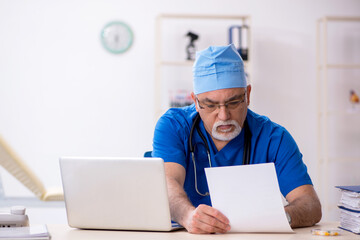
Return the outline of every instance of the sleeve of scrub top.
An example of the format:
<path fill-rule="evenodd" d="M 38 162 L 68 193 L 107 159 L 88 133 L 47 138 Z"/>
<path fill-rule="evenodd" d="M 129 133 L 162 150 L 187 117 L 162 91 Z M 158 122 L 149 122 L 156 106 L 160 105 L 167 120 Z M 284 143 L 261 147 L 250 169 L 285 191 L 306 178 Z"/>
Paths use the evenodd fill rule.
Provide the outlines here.
<path fill-rule="evenodd" d="M 185 133 L 184 124 L 186 123 L 181 123 L 179 119 L 176 118 L 168 112 L 161 117 L 158 121 L 155 128 L 153 142 L 153 149 L 152 156 L 162 158 L 166 162 L 173 162 L 181 164 L 186 169 L 186 146 L 187 142 L 188 134 Z"/>
<path fill-rule="evenodd" d="M 301 154 L 295 141 L 287 130 L 283 128 L 284 131 L 282 133 L 279 137 L 279 142 L 274 144 L 279 144 L 276 150 L 275 155 L 275 162 L 278 179 L 281 192 L 285 196 L 291 191 L 296 188 L 303 185 L 310 184 L 312 185 L 312 182 L 307 172 L 307 168 L 302 159 L 302 154 Z"/>

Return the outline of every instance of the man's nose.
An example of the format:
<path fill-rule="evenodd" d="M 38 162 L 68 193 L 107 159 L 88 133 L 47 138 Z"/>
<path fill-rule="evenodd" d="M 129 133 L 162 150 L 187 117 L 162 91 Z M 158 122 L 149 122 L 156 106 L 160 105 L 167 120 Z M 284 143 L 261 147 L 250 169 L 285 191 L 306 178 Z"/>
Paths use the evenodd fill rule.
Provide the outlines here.
<path fill-rule="evenodd" d="M 221 120 L 225 121 L 229 119 L 230 117 L 230 113 L 228 109 L 225 105 L 220 105 L 218 111 L 218 118 Z"/>

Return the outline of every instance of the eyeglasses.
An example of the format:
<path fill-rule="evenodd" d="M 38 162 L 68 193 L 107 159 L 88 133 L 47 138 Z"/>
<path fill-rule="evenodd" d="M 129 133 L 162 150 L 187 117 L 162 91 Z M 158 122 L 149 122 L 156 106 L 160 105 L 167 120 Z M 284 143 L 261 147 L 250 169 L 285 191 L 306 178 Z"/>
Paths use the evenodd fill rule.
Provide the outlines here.
<path fill-rule="evenodd" d="M 239 99 L 237 100 L 230 101 L 223 104 L 219 104 L 211 103 L 212 104 L 201 103 L 197 97 L 196 98 L 197 103 L 200 109 L 202 109 L 205 111 L 210 113 L 211 112 L 215 111 L 216 109 L 220 109 L 221 106 L 224 106 L 226 109 L 233 110 L 240 106 L 241 104 L 241 103 L 245 102 L 246 98 L 246 91 L 244 94 L 240 95 Z"/>

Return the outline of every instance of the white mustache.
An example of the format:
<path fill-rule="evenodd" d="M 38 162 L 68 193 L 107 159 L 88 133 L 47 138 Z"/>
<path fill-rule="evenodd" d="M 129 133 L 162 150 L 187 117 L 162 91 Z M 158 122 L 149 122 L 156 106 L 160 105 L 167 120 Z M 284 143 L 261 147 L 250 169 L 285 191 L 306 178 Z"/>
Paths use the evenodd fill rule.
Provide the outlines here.
<path fill-rule="evenodd" d="M 214 124 L 213 128 L 217 129 L 219 126 L 228 125 L 232 125 L 236 127 L 238 124 L 235 120 L 229 120 L 227 121 L 219 121 Z M 226 131 L 230 131 L 231 129 L 230 130 L 226 130 Z"/>
<path fill-rule="evenodd" d="M 236 137 L 240 134 L 241 130 L 241 128 L 239 124 L 234 120 L 229 120 L 227 121 L 219 121 L 215 123 L 214 124 L 212 130 L 212 136 L 216 139 L 222 141 L 229 141 Z M 231 125 L 235 127 L 233 128 L 231 128 L 223 130 L 217 131 L 217 128 L 223 125 Z"/>

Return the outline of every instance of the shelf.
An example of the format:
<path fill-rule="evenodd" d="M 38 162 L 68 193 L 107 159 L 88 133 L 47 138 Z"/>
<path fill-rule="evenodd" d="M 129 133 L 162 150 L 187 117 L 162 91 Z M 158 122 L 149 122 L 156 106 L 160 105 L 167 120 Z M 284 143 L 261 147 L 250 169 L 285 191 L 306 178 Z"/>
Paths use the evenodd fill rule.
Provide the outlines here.
<path fill-rule="evenodd" d="M 228 45 L 228 34 L 219 35 L 219 29 L 226 31 L 233 25 L 246 25 L 248 28 L 242 39 L 249 50 L 248 60 L 244 64 L 246 73 L 251 76 L 251 66 L 250 62 L 252 50 L 251 49 L 251 17 L 246 15 L 198 15 L 192 14 L 188 15 L 182 14 L 162 14 L 156 17 L 155 64 L 155 92 L 154 96 L 155 112 L 155 120 L 164 112 L 163 107 L 169 105 L 171 98 L 166 100 L 169 90 L 179 90 L 192 91 L 192 76 L 191 72 L 194 60 L 186 60 L 186 56 L 178 53 L 184 47 L 178 45 L 184 43 L 184 37 L 177 32 L 189 31 L 189 29 L 200 31 L 198 33 L 202 36 L 197 43 L 198 50 L 204 49 L 210 45 Z"/>
<path fill-rule="evenodd" d="M 177 66 L 192 66 L 194 62 L 193 60 L 187 60 L 183 61 L 163 61 L 159 63 L 162 65 Z"/>
<path fill-rule="evenodd" d="M 230 20 L 237 19 L 247 20 L 251 17 L 247 16 L 229 15 L 194 15 L 172 14 L 163 14 L 158 17 L 159 18 L 167 18 L 182 19 L 180 18 L 187 19 L 228 19 Z"/>
<path fill-rule="evenodd" d="M 345 116 L 343 115 L 350 116 L 360 116 L 360 108 L 359 108 L 352 110 L 353 109 L 341 110 L 335 110 L 323 112 L 319 112 L 319 116 Z"/>
<path fill-rule="evenodd" d="M 359 46 L 358 36 L 351 33 L 355 30 L 355 23 L 358 30 L 360 26 L 360 17 L 336 16 L 325 16 L 317 21 L 317 61 L 316 68 L 317 72 L 318 106 L 318 143 L 317 172 L 319 196 L 322 200 L 322 205 L 328 215 L 337 209 L 331 206 L 334 199 L 331 199 L 329 193 L 333 192 L 333 187 L 328 184 L 332 181 L 336 184 L 340 179 L 333 180 L 330 173 L 335 172 L 341 177 L 342 181 L 346 181 L 350 184 L 356 184 L 356 177 L 358 173 L 357 165 L 360 161 L 358 146 L 358 127 L 351 138 L 347 139 L 350 131 L 349 127 L 355 128 L 354 124 L 357 123 L 360 116 L 360 104 L 352 106 L 350 102 L 342 98 L 341 102 L 335 102 L 334 96 L 330 95 L 333 91 L 341 91 L 347 89 L 354 88 L 358 91 L 359 78 L 352 72 L 360 70 L 360 64 L 358 58 L 351 58 L 356 55 L 356 50 Z M 340 43 L 339 48 L 334 48 L 330 43 Z M 332 133 L 334 124 L 338 126 L 336 134 Z M 344 34 L 344 31 L 349 31 L 349 34 Z"/>
<path fill-rule="evenodd" d="M 343 16 L 345 17 L 335 16 L 328 16 L 324 17 L 318 20 L 318 22 L 325 21 L 347 21 L 345 22 L 350 21 L 356 21 L 354 22 L 360 21 L 360 17 L 349 17 Z"/>
<path fill-rule="evenodd" d="M 193 60 L 189 60 L 177 61 L 173 60 L 175 61 L 162 61 L 161 60 L 160 65 L 169 66 L 191 66 L 195 63 L 194 62 Z M 244 61 L 244 67 L 247 68 L 249 64 L 248 61 Z"/>
<path fill-rule="evenodd" d="M 326 69 L 360 69 L 360 64 L 325 64 L 327 65 L 322 66 L 324 65 L 319 65 L 318 68 L 319 70 Z"/>
<path fill-rule="evenodd" d="M 326 158 L 324 157 L 319 159 L 319 163 L 322 164 L 330 162 L 358 162 L 360 161 L 360 157 L 330 157 Z"/>

